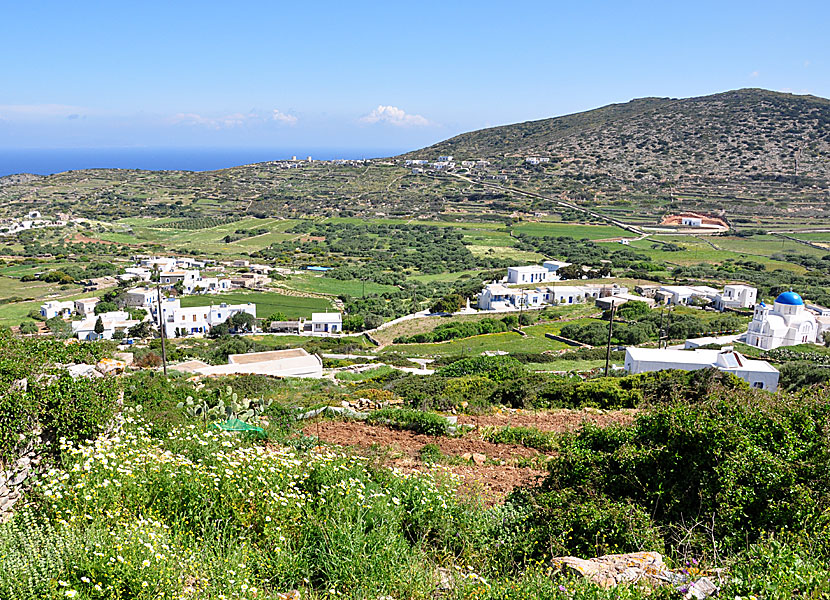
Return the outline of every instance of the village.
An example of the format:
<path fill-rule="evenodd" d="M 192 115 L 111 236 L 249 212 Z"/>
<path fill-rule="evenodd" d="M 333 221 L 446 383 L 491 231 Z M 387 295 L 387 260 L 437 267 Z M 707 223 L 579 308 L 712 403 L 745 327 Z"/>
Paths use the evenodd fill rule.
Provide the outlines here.
<path fill-rule="evenodd" d="M 729 283 L 720 289 L 709 286 L 642 283 L 631 288 L 614 281 L 609 272 L 598 281 L 580 282 L 596 275 L 596 270 L 576 267 L 565 261 L 545 260 L 540 265 L 509 266 L 501 280 L 482 284 L 480 293 L 455 313 L 436 313 L 425 310 L 396 319 L 396 323 L 441 314 L 445 317 L 539 312 L 549 307 L 594 306 L 614 318 L 614 311 L 628 303 L 640 303 L 651 311 L 683 307 L 703 311 L 751 315 L 746 330 L 732 333 L 716 332 L 709 336 L 676 340 L 672 348 L 651 345 L 625 347 L 624 363 L 612 366 L 631 374 L 670 369 L 694 370 L 709 367 L 733 373 L 758 388 L 775 392 L 778 385 L 778 370 L 766 361 L 749 359 L 733 348 L 737 342 L 766 352 L 779 347 L 823 343 L 830 330 L 830 309 L 814 304 L 806 304 L 797 292 L 780 293 L 771 304 L 757 298 L 757 288 L 744 283 Z M 372 335 L 371 331 L 352 333 L 344 331 L 342 311 L 313 312 L 309 318 L 271 318 L 258 312 L 256 302 L 233 304 L 220 301 L 197 306 L 183 306 L 182 299 L 193 296 L 209 297 L 233 290 L 262 290 L 268 288 L 276 268 L 242 259 L 220 261 L 179 256 L 140 256 L 116 278 L 121 288 L 117 303 L 92 297 L 66 301 L 45 301 L 39 309 L 42 319 L 64 319 L 71 327 L 72 336 L 84 341 L 114 340 L 127 349 L 159 335 L 169 340 L 237 335 L 309 336 L 335 338 Z M 301 348 L 230 357 L 227 365 L 212 366 L 202 361 L 187 361 L 173 368 L 205 375 L 255 373 L 276 376 L 323 377 L 323 360 Z M 551 337 L 571 345 L 586 346 L 559 334 Z M 422 364 L 415 372 L 432 373 Z"/>

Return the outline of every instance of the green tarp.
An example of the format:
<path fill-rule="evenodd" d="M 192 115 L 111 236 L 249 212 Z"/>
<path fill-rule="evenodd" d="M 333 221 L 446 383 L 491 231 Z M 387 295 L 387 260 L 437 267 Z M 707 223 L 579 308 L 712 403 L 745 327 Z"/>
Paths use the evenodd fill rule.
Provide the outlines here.
<path fill-rule="evenodd" d="M 254 437 L 263 439 L 268 438 L 263 428 L 248 424 L 236 418 L 232 418 L 220 423 L 214 423 L 214 427 L 221 430 L 236 432 L 241 432 Z"/>

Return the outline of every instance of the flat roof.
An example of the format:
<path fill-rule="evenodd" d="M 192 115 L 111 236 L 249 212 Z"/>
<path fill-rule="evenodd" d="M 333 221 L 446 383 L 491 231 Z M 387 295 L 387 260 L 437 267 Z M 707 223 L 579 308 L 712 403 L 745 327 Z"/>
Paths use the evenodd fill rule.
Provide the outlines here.
<path fill-rule="evenodd" d="M 312 321 L 341 321 L 342 317 L 341 313 L 337 312 L 333 312 L 329 313 L 312 313 Z"/>
<path fill-rule="evenodd" d="M 253 353 L 229 355 L 228 360 L 229 364 L 250 364 L 298 357 L 311 356 L 302 348 L 289 349 L 259 352 Z"/>

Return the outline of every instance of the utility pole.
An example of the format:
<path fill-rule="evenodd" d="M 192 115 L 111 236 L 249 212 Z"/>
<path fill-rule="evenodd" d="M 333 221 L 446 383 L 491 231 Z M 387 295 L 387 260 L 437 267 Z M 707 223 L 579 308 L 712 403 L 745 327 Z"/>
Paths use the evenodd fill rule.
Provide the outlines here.
<path fill-rule="evenodd" d="M 611 307 L 611 312 L 609 320 L 609 326 L 607 342 L 606 358 L 605 369 L 605 374 L 606 378 L 609 374 L 610 356 L 610 346 L 612 337 L 613 321 L 615 313 L 616 308 L 616 304 L 612 298 Z"/>
<path fill-rule="evenodd" d="M 157 287 L 158 317 L 160 334 L 162 345 L 163 372 L 166 379 L 167 377 L 166 339 L 161 297 L 159 277 L 156 281 Z"/>
<path fill-rule="evenodd" d="M 658 334 L 658 349 L 662 348 L 662 344 L 664 335 L 663 322 L 664 324 L 664 308 L 665 307 L 661 306 L 661 312 L 659 329 Z"/>

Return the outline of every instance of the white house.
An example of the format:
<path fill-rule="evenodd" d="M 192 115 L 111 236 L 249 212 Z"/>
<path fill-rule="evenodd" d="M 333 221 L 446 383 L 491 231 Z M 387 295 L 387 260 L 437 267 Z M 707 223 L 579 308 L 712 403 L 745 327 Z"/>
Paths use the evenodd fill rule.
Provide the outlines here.
<path fill-rule="evenodd" d="M 692 227 L 698 227 L 696 228 L 702 227 L 702 219 L 698 217 L 684 216 L 681 221 L 683 226 Z"/>
<path fill-rule="evenodd" d="M 753 387 L 774 392 L 778 387 L 779 371 L 765 361 L 751 360 L 729 348 L 718 350 L 680 350 L 628 347 L 626 351 L 624 367 L 627 372 L 633 374 L 670 369 L 680 369 L 690 371 L 712 367 L 735 375 L 746 381 Z"/>
<path fill-rule="evenodd" d="M 819 305 L 813 304 L 807 304 L 806 308 L 814 314 L 819 317 L 830 317 L 830 309 Z"/>
<path fill-rule="evenodd" d="M 94 310 L 95 306 L 99 303 L 99 298 L 95 297 L 86 298 L 75 300 L 74 305 L 75 312 L 80 315 L 89 315 L 94 314 Z"/>
<path fill-rule="evenodd" d="M 656 294 L 657 298 L 665 301 L 666 304 L 683 305 L 688 304 L 694 298 L 698 298 L 713 301 L 720 292 L 716 289 L 708 286 L 674 286 L 670 285 L 660 287 Z"/>
<path fill-rule="evenodd" d="M 72 301 L 49 301 L 41 305 L 40 310 L 41 316 L 47 319 L 57 316 L 66 317 L 71 316 L 75 310 L 75 303 Z"/>
<path fill-rule="evenodd" d="M 228 291 L 232 288 L 232 283 L 230 279 L 226 278 L 208 277 L 204 277 L 199 282 L 197 286 L 194 290 L 200 289 L 208 293 L 216 293 Z"/>
<path fill-rule="evenodd" d="M 781 293 L 775 300 L 772 307 L 762 302 L 755 306 L 753 318 L 749 325 L 746 338 L 746 344 L 767 350 L 783 346 L 790 346 L 805 343 L 816 343 L 818 328 L 816 317 L 805 309 L 803 300 L 799 294 L 790 291 Z"/>
<path fill-rule="evenodd" d="M 169 337 L 177 337 L 181 335 L 206 334 L 213 327 L 226 321 L 236 314 L 242 312 L 250 314 L 256 319 L 256 305 L 252 303 L 233 305 L 223 303 L 216 305 L 193 307 L 182 307 L 178 298 L 168 298 L 163 300 L 161 309 L 162 313 L 162 320 L 165 325 L 165 335 Z M 158 323 L 157 307 L 153 304 L 152 308 L 156 323 Z"/>
<path fill-rule="evenodd" d="M 133 279 L 137 279 L 141 281 L 149 282 L 151 278 L 151 270 L 144 267 L 128 267 L 124 269 L 126 275 L 132 276 Z"/>
<path fill-rule="evenodd" d="M 550 279 L 552 272 L 544 266 L 534 265 L 529 266 L 509 267 L 507 271 L 507 283 L 512 284 L 533 284 L 542 283 Z"/>
<path fill-rule="evenodd" d="M 330 313 L 312 313 L 312 317 L 310 322 L 306 323 L 306 327 L 310 327 L 312 333 L 342 333 L 342 315 L 338 312 L 332 312 Z"/>
<path fill-rule="evenodd" d="M 755 305 L 757 297 L 757 289 L 751 286 L 740 284 L 729 284 L 724 287 L 723 292 L 717 294 L 714 300 L 715 307 L 722 312 L 726 308 L 749 308 Z"/>
<path fill-rule="evenodd" d="M 160 271 L 170 271 L 175 269 L 177 263 L 177 259 L 172 257 L 147 257 L 140 260 L 139 266 L 144 267 L 151 271 L 155 268 Z"/>
<path fill-rule="evenodd" d="M 180 282 L 182 283 L 183 289 L 186 293 L 191 293 L 199 284 L 201 280 L 200 271 L 193 269 L 180 269 L 178 270 L 164 271 L 160 273 L 160 283 L 163 285 L 174 285 Z"/>
<path fill-rule="evenodd" d="M 477 301 L 478 308 L 481 310 L 503 310 L 516 307 L 519 302 L 517 298 L 523 294 L 523 290 L 512 289 L 498 283 L 493 283 L 485 286 L 479 294 Z"/>
<path fill-rule="evenodd" d="M 113 311 L 96 315 L 91 315 L 80 321 L 72 321 L 72 327 L 73 333 L 78 339 L 91 341 L 101 339 L 112 339 L 115 331 L 120 330 L 126 332 L 131 327 L 139 323 L 140 321 L 130 319 L 129 313 L 122 311 Z M 94 329 L 99 317 L 105 330 L 101 333 L 96 333 Z"/>
<path fill-rule="evenodd" d="M 566 304 L 580 303 L 584 302 L 586 295 L 586 290 L 581 286 L 548 286 L 543 289 L 543 293 L 544 299 L 547 303 Z"/>
<path fill-rule="evenodd" d="M 561 261 L 551 260 L 545 260 L 542 264 L 543 267 L 548 270 L 551 274 L 548 280 L 558 280 L 559 278 L 558 273 L 559 269 L 566 267 L 571 265 L 571 263 Z"/>
<path fill-rule="evenodd" d="M 157 292 L 155 289 L 146 287 L 142 288 L 134 288 L 127 291 L 125 299 L 127 306 L 146 308 L 152 307 L 157 302 Z"/>

